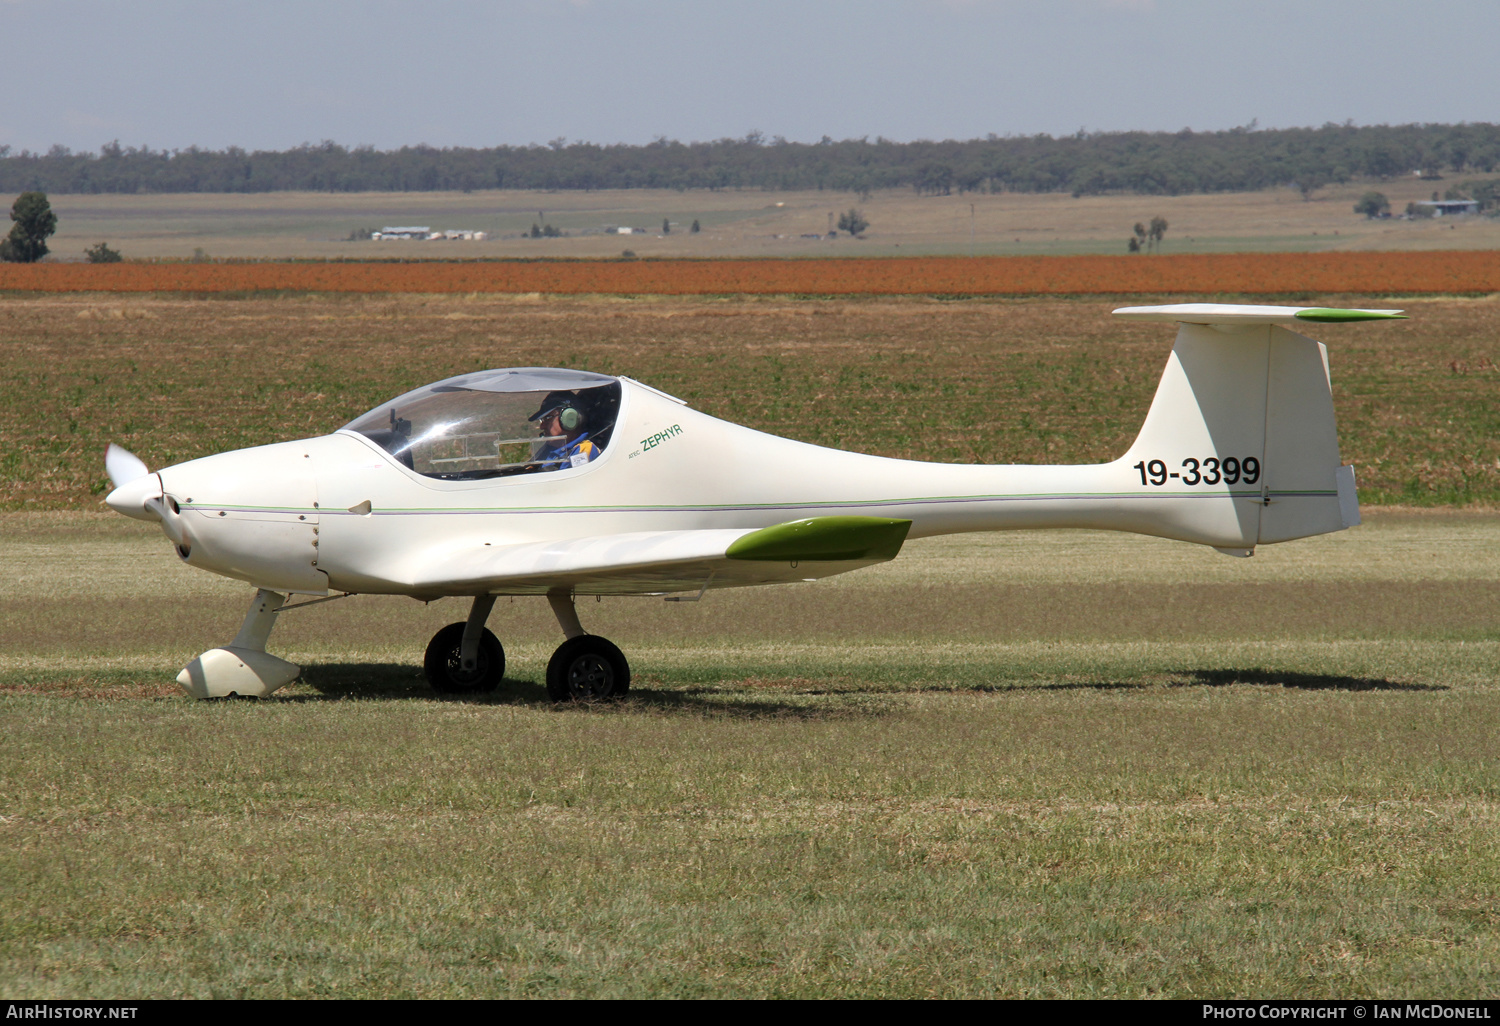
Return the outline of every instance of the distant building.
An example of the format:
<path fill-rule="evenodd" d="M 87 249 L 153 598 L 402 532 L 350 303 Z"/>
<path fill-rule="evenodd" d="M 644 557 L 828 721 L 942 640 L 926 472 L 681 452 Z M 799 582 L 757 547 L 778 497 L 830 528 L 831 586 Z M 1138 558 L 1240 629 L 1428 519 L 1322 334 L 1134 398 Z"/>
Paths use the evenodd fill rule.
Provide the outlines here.
<path fill-rule="evenodd" d="M 427 226 L 399 226 L 383 228 L 370 236 L 372 240 L 451 240 L 484 241 L 488 238 L 487 232 L 463 229 L 459 230 L 452 229 L 436 231 Z"/>
<path fill-rule="evenodd" d="M 405 227 L 384 227 L 378 232 L 372 234 L 372 239 L 380 240 L 395 239 L 428 239 L 431 235 L 431 228 L 426 226 L 415 227 L 409 226 Z"/>
<path fill-rule="evenodd" d="M 1414 205 L 1432 216 L 1459 216 L 1479 213 L 1479 201 L 1471 200 L 1441 200 L 1419 201 Z"/>

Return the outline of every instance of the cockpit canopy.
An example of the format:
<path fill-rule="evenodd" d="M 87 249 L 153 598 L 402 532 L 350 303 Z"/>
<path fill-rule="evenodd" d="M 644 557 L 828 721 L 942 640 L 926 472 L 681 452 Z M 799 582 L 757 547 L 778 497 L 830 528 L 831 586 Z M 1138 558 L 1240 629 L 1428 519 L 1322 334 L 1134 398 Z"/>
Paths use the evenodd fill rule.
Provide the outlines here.
<path fill-rule="evenodd" d="M 621 385 L 616 377 L 547 367 L 479 371 L 450 378 L 406 393 L 350 422 L 343 430 L 358 432 L 378 444 L 410 470 L 438 479 L 467 480 L 564 469 L 590 462 L 608 446 L 619 411 Z"/>

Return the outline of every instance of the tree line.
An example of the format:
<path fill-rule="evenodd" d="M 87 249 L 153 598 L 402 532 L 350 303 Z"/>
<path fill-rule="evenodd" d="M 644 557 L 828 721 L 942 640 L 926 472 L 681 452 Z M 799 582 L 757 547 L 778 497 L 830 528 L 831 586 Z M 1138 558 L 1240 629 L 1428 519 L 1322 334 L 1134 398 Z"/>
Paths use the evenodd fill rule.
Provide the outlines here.
<path fill-rule="evenodd" d="M 506 189 L 573 190 L 650 188 L 693 189 L 835 190 L 865 195 L 876 189 L 911 188 L 927 196 L 969 192 L 1070 192 L 1076 195 L 1119 193 L 1169 195 L 1292 186 L 1308 194 L 1324 185 L 1359 178 L 1387 179 L 1411 174 L 1484 173 L 1500 168 L 1500 126 L 1492 124 L 1326 125 L 1320 128 L 1259 129 L 1253 124 L 1217 132 L 1082 132 L 1069 136 L 998 136 L 969 140 L 895 142 L 880 137 L 800 143 L 759 134 L 689 144 L 662 138 L 645 145 L 602 145 L 557 139 L 545 145 L 480 148 L 411 146 L 385 151 L 326 142 L 277 151 L 184 149 L 156 151 L 110 143 L 94 154 L 56 146 L 42 154 L 0 146 L 0 192 L 107 193 L 257 192 L 296 190 L 338 192 Z"/>

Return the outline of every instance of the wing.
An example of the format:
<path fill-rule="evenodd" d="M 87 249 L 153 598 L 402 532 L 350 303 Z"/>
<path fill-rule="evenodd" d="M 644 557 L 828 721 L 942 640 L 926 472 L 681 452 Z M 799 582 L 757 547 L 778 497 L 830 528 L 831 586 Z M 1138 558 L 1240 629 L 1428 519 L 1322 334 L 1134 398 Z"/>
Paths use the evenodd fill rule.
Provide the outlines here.
<path fill-rule="evenodd" d="M 699 530 L 630 533 L 496 547 L 470 543 L 434 550 L 410 585 L 421 594 L 537 594 L 564 587 L 580 594 L 653 594 L 820 579 L 894 558 L 907 536 L 912 521 L 869 517 L 817 517 L 757 529 Z"/>

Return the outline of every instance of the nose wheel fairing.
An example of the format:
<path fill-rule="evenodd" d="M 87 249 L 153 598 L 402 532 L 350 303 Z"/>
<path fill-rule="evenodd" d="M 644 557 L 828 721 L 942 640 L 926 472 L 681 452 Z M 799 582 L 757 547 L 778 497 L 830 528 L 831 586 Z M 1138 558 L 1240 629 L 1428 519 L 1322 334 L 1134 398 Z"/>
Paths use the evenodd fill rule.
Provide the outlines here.
<path fill-rule="evenodd" d="M 228 646 L 212 649 L 195 658 L 177 677 L 177 682 L 190 696 L 201 699 L 231 697 L 264 697 L 297 679 L 301 672 L 299 666 L 265 652 L 266 640 L 288 596 L 262 588 L 256 593 L 238 634 Z"/>

